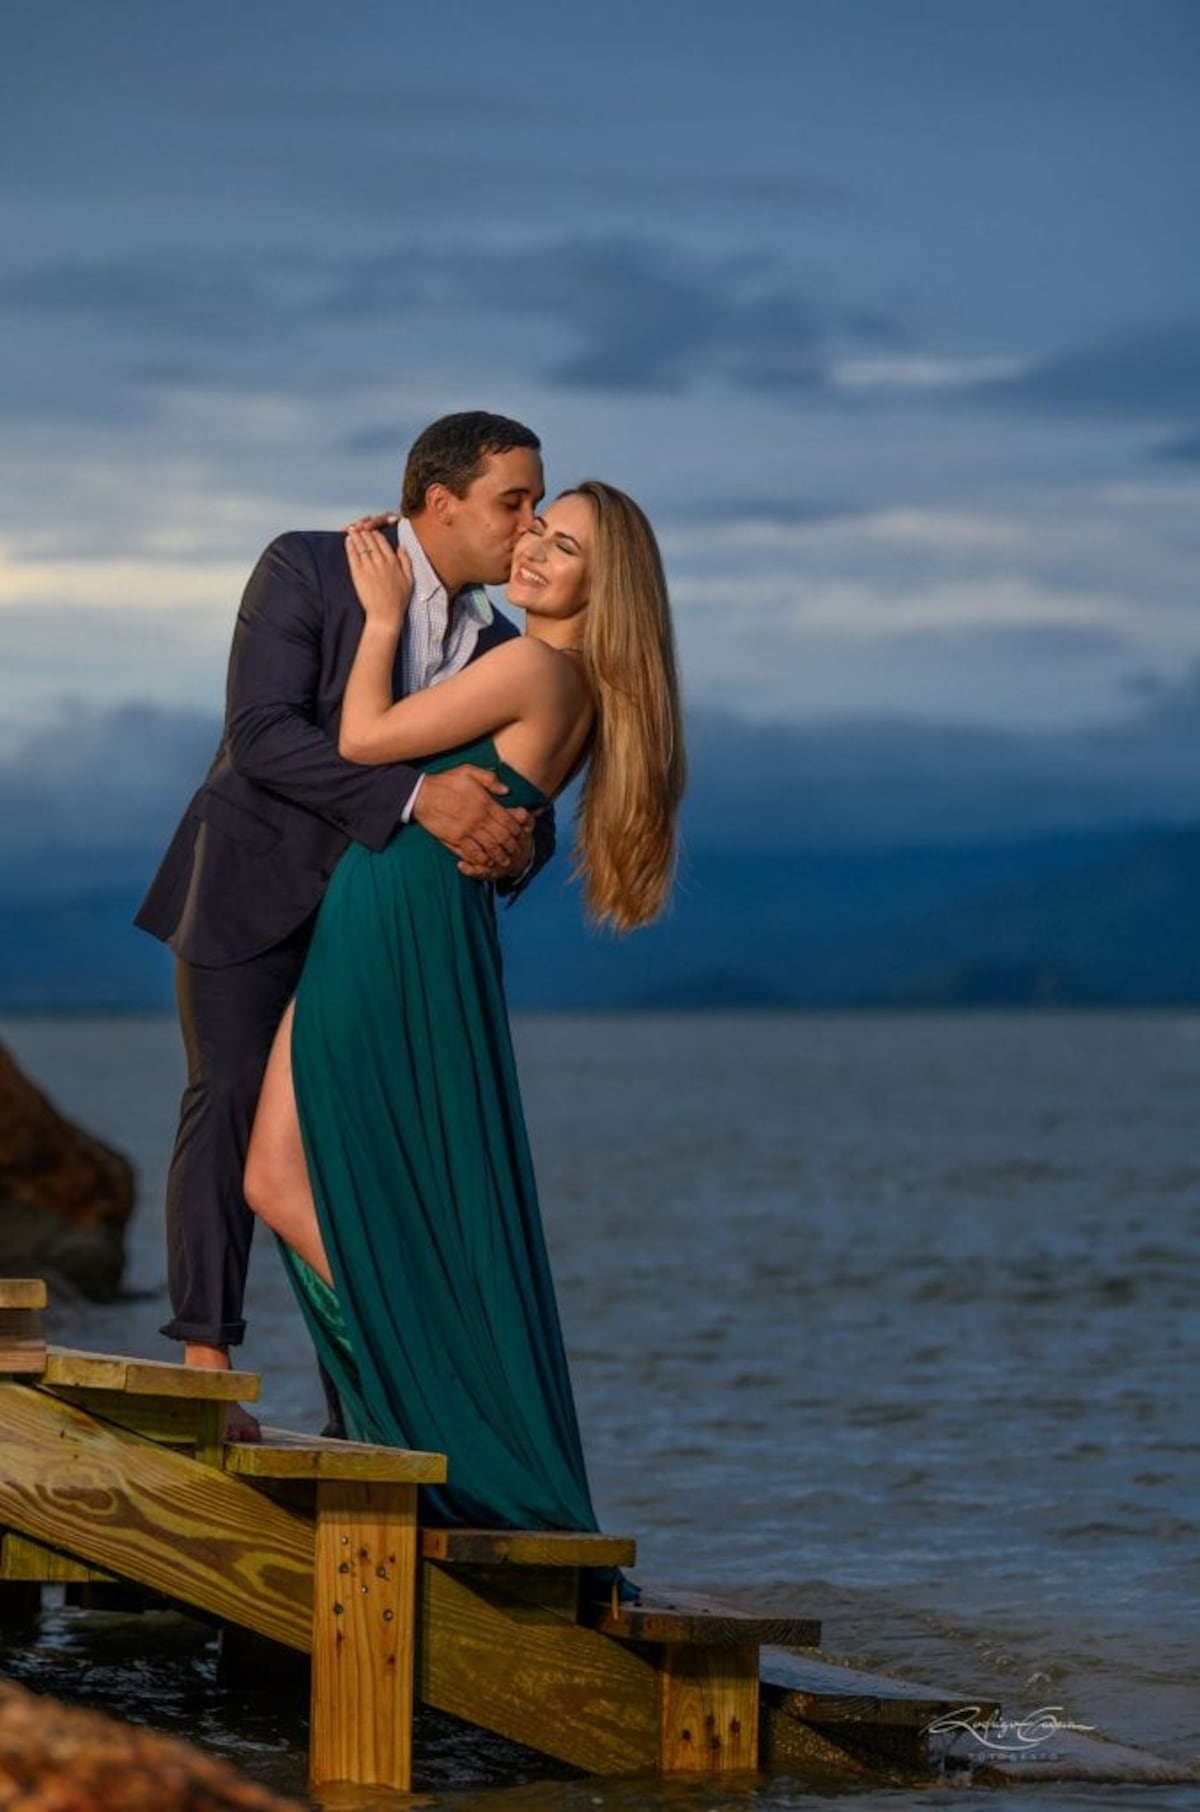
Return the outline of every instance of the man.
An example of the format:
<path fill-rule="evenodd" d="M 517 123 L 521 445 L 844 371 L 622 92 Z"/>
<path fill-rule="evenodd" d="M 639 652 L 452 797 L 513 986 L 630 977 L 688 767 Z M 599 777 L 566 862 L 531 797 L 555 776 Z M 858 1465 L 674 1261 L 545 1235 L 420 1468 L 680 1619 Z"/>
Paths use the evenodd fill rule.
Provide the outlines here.
<path fill-rule="evenodd" d="M 549 856 L 555 842 L 552 820 L 505 808 L 496 797 L 507 790 L 490 771 L 469 765 L 424 777 L 410 766 L 357 767 L 337 755 L 339 708 L 363 621 L 339 533 L 283 534 L 265 550 L 244 591 L 230 655 L 224 733 L 208 774 L 185 814 L 134 922 L 172 947 L 188 1075 L 167 1188 L 168 1280 L 173 1316 L 162 1332 L 184 1343 L 186 1364 L 227 1370 L 230 1348 L 244 1339 L 243 1300 L 253 1221 L 241 1194 L 246 1147 L 271 1041 L 300 975 L 315 913 L 329 877 L 351 839 L 378 850 L 411 818 L 455 853 L 464 874 L 497 882 L 513 895 Z M 417 437 L 406 465 L 398 536 L 412 559 L 416 583 L 394 676 L 395 695 L 428 685 L 517 632 L 473 586 L 506 581 L 517 536 L 529 528 L 544 490 L 539 440 L 530 430 L 503 417 L 476 412 L 441 418 Z M 254 1438 L 258 1424 L 238 1410 L 227 1428 L 233 1438 Z"/>

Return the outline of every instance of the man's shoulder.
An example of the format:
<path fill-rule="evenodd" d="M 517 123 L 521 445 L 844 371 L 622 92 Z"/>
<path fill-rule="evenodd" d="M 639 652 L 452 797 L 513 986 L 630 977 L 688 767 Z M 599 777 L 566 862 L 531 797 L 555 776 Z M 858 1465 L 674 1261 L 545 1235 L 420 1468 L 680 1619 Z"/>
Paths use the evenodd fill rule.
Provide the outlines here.
<path fill-rule="evenodd" d="M 344 537 L 340 531 L 295 529 L 281 532 L 267 544 L 259 558 L 255 575 L 322 594 L 331 589 L 336 592 L 341 584 L 350 585 L 344 545 Z"/>
<path fill-rule="evenodd" d="M 344 557 L 345 538 L 341 531 L 304 529 L 291 529 L 276 535 L 268 545 L 266 553 L 277 551 L 283 554 L 307 559 L 321 565 L 336 556 Z"/>

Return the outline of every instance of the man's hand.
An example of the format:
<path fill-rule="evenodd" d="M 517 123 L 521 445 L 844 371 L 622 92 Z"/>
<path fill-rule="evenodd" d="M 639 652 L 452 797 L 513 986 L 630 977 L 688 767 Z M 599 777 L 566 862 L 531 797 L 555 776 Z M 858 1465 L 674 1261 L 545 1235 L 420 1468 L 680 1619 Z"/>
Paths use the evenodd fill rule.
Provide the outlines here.
<path fill-rule="evenodd" d="M 532 846 L 533 814 L 522 808 L 506 808 L 497 801 L 509 789 L 490 769 L 465 765 L 424 777 L 413 809 L 412 818 L 459 858 L 460 871 L 472 878 L 494 880 L 522 873 L 529 862 Z"/>

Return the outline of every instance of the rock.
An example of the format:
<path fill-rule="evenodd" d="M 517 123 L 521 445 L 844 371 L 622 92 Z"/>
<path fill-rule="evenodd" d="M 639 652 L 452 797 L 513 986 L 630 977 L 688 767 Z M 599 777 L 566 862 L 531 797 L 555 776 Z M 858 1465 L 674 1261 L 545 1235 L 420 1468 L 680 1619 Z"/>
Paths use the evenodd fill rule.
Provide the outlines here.
<path fill-rule="evenodd" d="M 124 1230 L 134 1206 L 135 1180 L 131 1165 L 122 1155 L 64 1118 L 0 1045 L 0 1276 L 37 1276 L 98 1301 L 117 1295 L 124 1267 Z"/>
<path fill-rule="evenodd" d="M 7 1682 L 0 1682 L 0 1812 L 302 1812 L 297 1802 L 283 1799 L 241 1777 L 235 1770 L 183 1742 L 123 1724 L 100 1713 L 68 1708 Z"/>

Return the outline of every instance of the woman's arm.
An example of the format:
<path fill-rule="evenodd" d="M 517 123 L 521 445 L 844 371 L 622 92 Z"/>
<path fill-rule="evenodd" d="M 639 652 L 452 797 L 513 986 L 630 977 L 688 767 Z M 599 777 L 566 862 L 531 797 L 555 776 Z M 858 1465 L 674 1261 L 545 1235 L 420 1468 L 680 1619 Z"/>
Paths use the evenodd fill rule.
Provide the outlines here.
<path fill-rule="evenodd" d="M 277 539 L 263 553 L 246 587 L 233 638 L 227 681 L 227 730 L 229 759 L 238 775 L 317 816 L 369 848 L 380 850 L 394 833 L 419 777 L 415 768 L 396 766 L 391 773 L 372 772 L 341 759 L 316 719 L 322 655 L 324 554 L 304 535 L 292 532 Z"/>
<path fill-rule="evenodd" d="M 447 680 L 393 704 L 390 687 L 396 652 L 412 587 L 411 565 L 377 533 L 356 531 L 346 538 L 350 570 L 367 618 L 344 694 L 338 746 L 341 756 L 358 764 L 376 765 L 441 752 L 503 728 L 527 713 L 540 653 L 518 637 L 494 649 Z"/>

